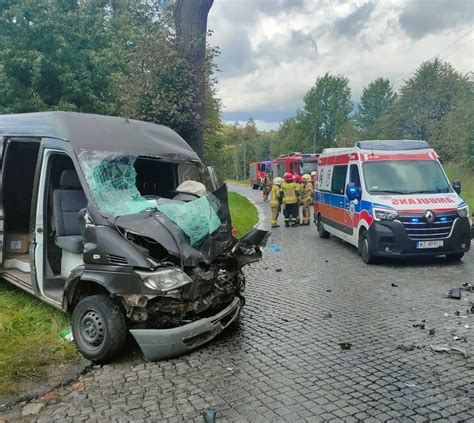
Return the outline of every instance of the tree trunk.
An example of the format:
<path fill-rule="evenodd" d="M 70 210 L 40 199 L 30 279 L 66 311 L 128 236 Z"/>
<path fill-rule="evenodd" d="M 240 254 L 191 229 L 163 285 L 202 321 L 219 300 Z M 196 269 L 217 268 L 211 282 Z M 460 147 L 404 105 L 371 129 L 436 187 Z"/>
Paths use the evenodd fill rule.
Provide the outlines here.
<path fill-rule="evenodd" d="M 195 96 L 194 111 L 196 115 L 196 122 L 194 129 L 187 134 L 181 134 L 201 158 L 203 151 L 203 136 L 205 112 L 206 76 L 205 71 L 206 49 L 207 21 L 208 14 L 214 0 L 176 0 L 174 12 L 177 41 L 179 51 L 192 67 L 195 79 Z"/>

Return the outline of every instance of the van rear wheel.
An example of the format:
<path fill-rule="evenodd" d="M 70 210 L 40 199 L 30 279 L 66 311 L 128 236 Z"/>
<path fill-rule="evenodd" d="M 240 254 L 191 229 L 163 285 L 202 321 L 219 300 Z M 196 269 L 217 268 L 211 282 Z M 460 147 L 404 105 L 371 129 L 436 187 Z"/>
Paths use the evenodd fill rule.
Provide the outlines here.
<path fill-rule="evenodd" d="M 372 252 L 372 248 L 369 236 L 367 231 L 365 231 L 361 233 L 359 241 L 359 252 L 362 259 L 364 263 L 368 264 L 372 264 L 376 263 L 376 258 L 373 254 Z"/>
<path fill-rule="evenodd" d="M 116 355 L 123 345 L 125 341 L 127 333 L 127 329 L 124 315 L 119 305 L 108 296 L 104 295 L 93 295 L 80 300 L 74 309 L 72 315 L 72 329 L 74 340 L 79 351 L 88 359 L 95 362 L 103 363 L 108 361 Z"/>

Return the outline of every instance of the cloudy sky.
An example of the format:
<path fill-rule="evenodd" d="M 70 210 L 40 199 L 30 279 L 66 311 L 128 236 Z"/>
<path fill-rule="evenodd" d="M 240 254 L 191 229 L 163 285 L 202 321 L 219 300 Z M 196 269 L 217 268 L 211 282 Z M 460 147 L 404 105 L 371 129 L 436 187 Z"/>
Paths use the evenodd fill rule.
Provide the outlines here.
<path fill-rule="evenodd" d="M 346 75 L 349 79 L 354 103 L 358 103 L 363 87 L 378 76 L 388 77 L 396 88 L 423 61 L 438 55 L 450 62 L 461 72 L 466 73 L 474 70 L 474 0 L 215 0 L 210 13 L 208 27 L 215 32 L 210 39 L 211 44 L 219 46 L 221 53 L 217 63 L 220 69 L 218 75 L 220 96 L 224 106 L 223 120 L 228 121 L 245 121 L 251 115 L 262 129 L 277 129 L 279 121 L 295 114 L 296 109 L 302 106 L 302 98 L 318 77 L 327 72 Z"/>

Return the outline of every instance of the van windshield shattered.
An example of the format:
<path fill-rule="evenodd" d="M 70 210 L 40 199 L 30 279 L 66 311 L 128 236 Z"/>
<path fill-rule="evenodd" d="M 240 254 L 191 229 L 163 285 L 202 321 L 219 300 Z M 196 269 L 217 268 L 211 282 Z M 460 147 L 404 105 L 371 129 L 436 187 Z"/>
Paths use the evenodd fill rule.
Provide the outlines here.
<path fill-rule="evenodd" d="M 99 209 L 104 215 L 113 217 L 124 216 L 143 212 L 147 210 L 159 212 L 165 215 L 183 230 L 190 239 L 191 245 L 195 245 L 207 235 L 212 233 L 218 229 L 221 223 L 217 213 L 220 206 L 219 200 L 213 195 L 208 192 L 211 190 L 205 170 L 196 163 L 185 162 L 171 163 L 158 158 L 146 157 L 115 152 L 89 151 L 81 151 L 78 155 L 78 159 L 90 191 L 91 196 Z M 192 181 L 202 187 L 200 194 L 177 191 L 178 186 L 185 181 Z"/>

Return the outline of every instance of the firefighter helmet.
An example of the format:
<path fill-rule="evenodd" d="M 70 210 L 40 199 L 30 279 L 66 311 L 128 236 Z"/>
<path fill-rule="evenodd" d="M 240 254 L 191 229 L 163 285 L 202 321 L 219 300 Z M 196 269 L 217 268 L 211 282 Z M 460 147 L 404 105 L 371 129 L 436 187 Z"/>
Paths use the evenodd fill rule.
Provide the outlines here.
<path fill-rule="evenodd" d="M 312 171 L 311 174 L 311 176 L 316 176 L 317 174 L 317 172 L 316 171 Z"/>
<path fill-rule="evenodd" d="M 284 180 L 288 182 L 288 181 L 292 181 L 293 180 L 293 176 L 290 172 L 286 172 L 284 175 Z"/>
<path fill-rule="evenodd" d="M 275 177 L 273 181 L 273 184 L 279 186 L 283 183 L 283 179 L 280 177 Z"/>
<path fill-rule="evenodd" d="M 300 175 L 296 175 L 295 177 L 295 181 L 298 183 L 302 183 L 303 181 L 302 177 Z"/>
<path fill-rule="evenodd" d="M 308 174 L 304 174 L 302 177 L 302 179 L 306 182 L 312 181 L 311 180 L 311 176 Z"/>

